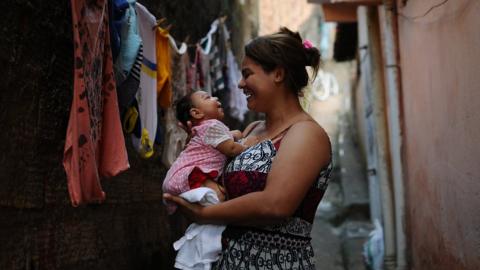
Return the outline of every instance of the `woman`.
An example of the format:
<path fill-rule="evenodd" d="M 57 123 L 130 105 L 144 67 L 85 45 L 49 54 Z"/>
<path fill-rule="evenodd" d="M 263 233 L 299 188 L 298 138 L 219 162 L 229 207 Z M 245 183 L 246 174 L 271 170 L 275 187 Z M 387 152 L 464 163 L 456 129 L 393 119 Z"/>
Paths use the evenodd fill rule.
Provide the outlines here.
<path fill-rule="evenodd" d="M 298 98 L 309 79 L 305 66 L 312 66 L 316 75 L 320 59 L 319 51 L 307 41 L 302 43 L 300 35 L 282 27 L 278 33 L 255 38 L 245 46 L 245 57 L 242 63 L 242 78 L 239 85 L 247 97 L 248 107 L 252 111 L 265 113 L 266 120 L 254 122 L 247 127 L 243 134 L 249 142 L 256 141 L 256 143 L 228 163 L 222 178 L 228 200 L 217 205 L 205 207 L 189 203 L 182 199 L 168 194 L 164 195 L 165 199 L 178 204 L 181 211 L 197 223 L 228 224 L 222 236 L 222 253 L 214 269 L 315 269 L 313 262 L 313 250 L 310 243 L 310 233 L 316 209 L 326 189 L 331 169 L 331 147 L 329 139 L 324 130 L 306 113 L 302 109 Z"/>

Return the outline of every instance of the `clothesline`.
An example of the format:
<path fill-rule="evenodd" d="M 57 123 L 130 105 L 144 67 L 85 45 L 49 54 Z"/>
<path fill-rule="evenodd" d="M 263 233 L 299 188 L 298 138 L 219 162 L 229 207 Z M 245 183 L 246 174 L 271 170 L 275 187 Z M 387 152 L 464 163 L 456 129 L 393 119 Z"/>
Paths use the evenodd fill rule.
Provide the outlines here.
<path fill-rule="evenodd" d="M 224 105 L 229 107 L 231 116 L 242 121 L 247 109 L 245 95 L 236 87 L 241 75 L 229 44 L 230 35 L 225 23 L 225 17 L 218 18 L 212 23 L 208 32 L 196 45 L 194 63 L 188 56 L 188 46 L 185 42 L 177 43 L 167 30 L 158 26 L 155 16 L 144 6 L 134 0 L 119 0 L 94 2 L 83 0 L 71 0 L 75 59 L 74 94 L 67 133 L 63 162 L 67 175 L 69 191 L 72 205 L 76 206 L 81 204 L 104 201 L 105 195 L 100 184 L 100 177 L 112 177 L 129 168 L 129 164 L 124 135 L 130 136 L 134 148 L 142 158 L 151 158 L 156 150 L 161 150 L 162 163 L 168 168 L 182 149 L 186 134 L 176 124 L 175 114 L 172 105 L 175 100 L 191 91 L 200 89 L 219 96 Z M 92 23 L 91 16 L 97 17 Z"/>

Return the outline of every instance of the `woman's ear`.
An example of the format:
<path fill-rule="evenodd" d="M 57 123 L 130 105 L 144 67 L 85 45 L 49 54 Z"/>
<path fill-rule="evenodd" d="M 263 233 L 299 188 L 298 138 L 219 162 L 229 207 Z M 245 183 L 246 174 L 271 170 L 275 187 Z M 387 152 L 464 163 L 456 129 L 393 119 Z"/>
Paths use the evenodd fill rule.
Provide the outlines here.
<path fill-rule="evenodd" d="M 191 117 L 196 120 L 200 120 L 204 117 L 204 113 L 200 110 L 197 108 L 193 108 L 189 110 Z"/>
<path fill-rule="evenodd" d="M 283 82 L 285 78 L 285 69 L 282 67 L 276 67 L 274 71 L 274 82 L 279 83 Z"/>

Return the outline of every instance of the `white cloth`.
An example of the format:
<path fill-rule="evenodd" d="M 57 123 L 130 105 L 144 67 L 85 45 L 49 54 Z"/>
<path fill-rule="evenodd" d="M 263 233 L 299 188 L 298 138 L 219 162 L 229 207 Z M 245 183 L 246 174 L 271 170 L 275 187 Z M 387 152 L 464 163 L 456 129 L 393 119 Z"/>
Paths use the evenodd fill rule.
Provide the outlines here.
<path fill-rule="evenodd" d="M 241 73 L 238 67 L 237 63 L 231 50 L 229 49 L 227 53 L 228 79 L 229 77 L 228 84 L 230 98 L 229 99 L 230 115 L 240 121 L 244 121 L 244 115 L 248 110 L 246 98 L 242 90 L 238 88 L 238 83 L 241 77 Z"/>
<path fill-rule="evenodd" d="M 201 225 L 194 223 L 187 228 L 184 236 L 173 244 L 174 249 L 178 251 L 175 262 L 175 268 L 181 269 L 202 270 L 207 270 L 211 269 L 211 263 L 218 260 L 221 249 L 221 235 L 226 226 L 212 225 Z M 211 188 L 201 187 L 180 194 L 181 197 L 190 202 L 195 203 L 199 203 L 205 206 L 218 204 L 219 200 L 216 193 Z"/>
<path fill-rule="evenodd" d="M 142 5 L 136 2 L 136 7 L 138 26 L 143 43 L 143 60 L 141 69 L 139 90 L 137 91 L 136 98 L 138 103 L 141 127 L 142 131 L 140 141 L 133 135 L 132 141 L 142 156 L 146 158 L 150 157 L 153 153 L 153 142 L 155 138 L 157 129 L 157 93 L 156 89 L 157 85 L 156 46 L 155 31 L 151 30 L 156 24 L 156 18 Z"/>

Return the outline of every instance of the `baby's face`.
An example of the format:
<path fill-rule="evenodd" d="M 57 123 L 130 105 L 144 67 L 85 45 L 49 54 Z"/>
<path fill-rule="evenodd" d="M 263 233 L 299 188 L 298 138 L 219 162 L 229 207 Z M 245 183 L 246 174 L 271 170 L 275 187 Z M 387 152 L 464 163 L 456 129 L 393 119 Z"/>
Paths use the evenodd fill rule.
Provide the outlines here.
<path fill-rule="evenodd" d="M 224 116 L 224 112 L 220 102 L 219 102 L 217 97 L 212 97 L 207 93 L 203 91 L 197 91 L 192 94 L 191 99 L 193 107 L 201 111 L 204 115 L 204 119 L 213 119 L 222 120 Z"/>

